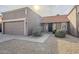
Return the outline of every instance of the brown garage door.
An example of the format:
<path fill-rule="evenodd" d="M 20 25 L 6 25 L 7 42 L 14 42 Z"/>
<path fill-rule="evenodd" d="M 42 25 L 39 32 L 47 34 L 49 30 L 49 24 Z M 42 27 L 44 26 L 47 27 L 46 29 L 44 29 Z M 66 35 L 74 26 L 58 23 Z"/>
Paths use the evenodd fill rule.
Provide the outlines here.
<path fill-rule="evenodd" d="M 17 34 L 22 35 L 24 35 L 24 22 L 22 21 L 18 21 L 20 22 L 5 22 L 4 25 L 4 33 L 7 34 L 14 34 L 19 35 Z"/>

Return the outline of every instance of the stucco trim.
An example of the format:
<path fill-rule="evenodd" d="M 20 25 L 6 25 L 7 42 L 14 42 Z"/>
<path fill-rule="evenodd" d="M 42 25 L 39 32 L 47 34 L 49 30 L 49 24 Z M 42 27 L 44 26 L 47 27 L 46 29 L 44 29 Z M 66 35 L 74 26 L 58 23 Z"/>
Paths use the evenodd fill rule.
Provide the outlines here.
<path fill-rule="evenodd" d="M 18 21 L 23 21 L 27 18 L 20 18 L 18 19 L 14 19 L 6 20 L 2 20 L 2 22 L 7 22 Z"/>
<path fill-rule="evenodd" d="M 25 9 L 25 13 L 26 17 L 25 15 L 26 19 L 24 21 L 24 35 L 25 35 L 29 34 L 27 32 L 27 9 Z"/>

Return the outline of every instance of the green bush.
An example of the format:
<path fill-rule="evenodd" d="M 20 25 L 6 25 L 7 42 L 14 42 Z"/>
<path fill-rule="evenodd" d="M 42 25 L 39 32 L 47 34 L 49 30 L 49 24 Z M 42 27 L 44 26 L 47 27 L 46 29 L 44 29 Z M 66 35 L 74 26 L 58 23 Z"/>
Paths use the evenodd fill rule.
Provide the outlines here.
<path fill-rule="evenodd" d="M 56 31 L 55 34 L 56 37 L 64 38 L 66 35 L 67 34 L 63 31 Z"/>
<path fill-rule="evenodd" d="M 55 34 L 56 30 L 53 30 L 53 34 Z"/>
<path fill-rule="evenodd" d="M 34 28 L 32 32 L 32 35 L 36 37 L 42 36 L 42 32 L 41 27 L 37 27 L 39 28 Z"/>

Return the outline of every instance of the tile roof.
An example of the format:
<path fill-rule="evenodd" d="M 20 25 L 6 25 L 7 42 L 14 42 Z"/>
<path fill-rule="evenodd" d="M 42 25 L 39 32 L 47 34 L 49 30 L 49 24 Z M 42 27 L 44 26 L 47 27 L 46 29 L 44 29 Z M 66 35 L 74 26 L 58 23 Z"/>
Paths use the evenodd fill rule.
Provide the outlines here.
<path fill-rule="evenodd" d="M 42 23 L 47 23 L 60 22 L 69 22 L 69 19 L 68 21 L 67 15 L 60 15 L 56 16 L 51 16 L 43 17 Z"/>

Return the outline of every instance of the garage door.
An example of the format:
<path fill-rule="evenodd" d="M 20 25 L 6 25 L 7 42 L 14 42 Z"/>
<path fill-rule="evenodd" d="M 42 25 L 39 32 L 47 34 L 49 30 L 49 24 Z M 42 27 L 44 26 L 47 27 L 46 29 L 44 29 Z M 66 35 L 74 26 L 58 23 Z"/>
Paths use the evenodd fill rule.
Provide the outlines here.
<path fill-rule="evenodd" d="M 22 35 L 24 35 L 24 22 L 22 21 L 18 21 L 20 22 L 5 22 L 4 25 L 4 33 L 7 34 L 14 34 L 19 35 L 17 34 Z"/>

